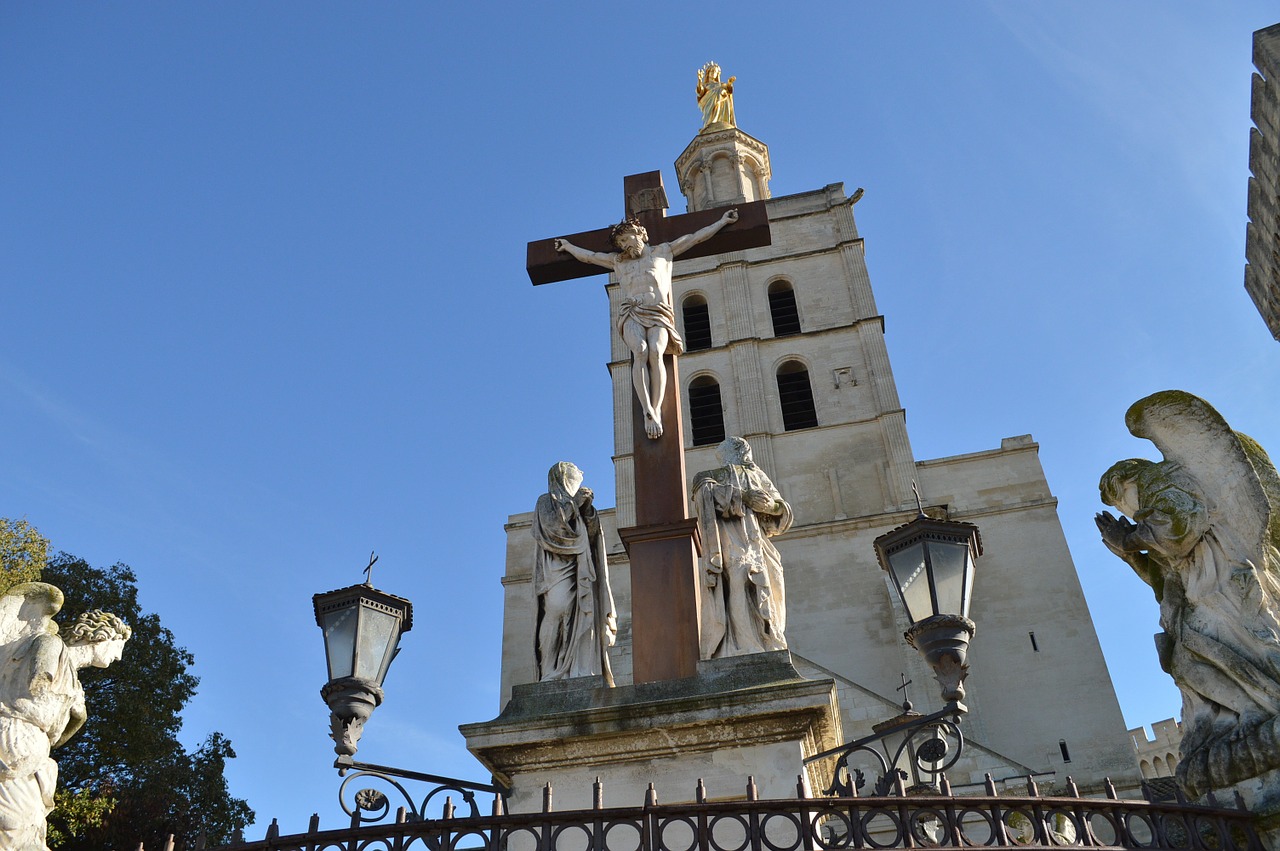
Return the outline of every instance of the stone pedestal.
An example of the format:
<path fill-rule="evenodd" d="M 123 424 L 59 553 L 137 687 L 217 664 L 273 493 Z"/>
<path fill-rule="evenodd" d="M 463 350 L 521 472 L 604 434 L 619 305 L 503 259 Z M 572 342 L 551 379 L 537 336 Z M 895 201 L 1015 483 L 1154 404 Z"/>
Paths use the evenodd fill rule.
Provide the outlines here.
<path fill-rule="evenodd" d="M 786 651 L 699 662 L 696 677 L 605 689 L 596 677 L 516 686 L 503 714 L 492 721 L 460 726 L 469 750 L 501 781 L 511 786 L 510 811 L 529 812 L 541 809 L 543 785 L 551 783 L 556 811 L 591 808 L 593 780 L 601 777 L 606 806 L 640 805 L 651 782 L 661 803 L 693 802 L 698 779 L 704 780 L 709 800 L 744 797 L 749 777 L 754 777 L 761 798 L 794 797 L 799 776 L 810 792 L 825 778 L 811 777 L 802 763 L 806 757 L 841 744 L 835 683 L 831 679 L 807 680 L 798 675 Z"/>

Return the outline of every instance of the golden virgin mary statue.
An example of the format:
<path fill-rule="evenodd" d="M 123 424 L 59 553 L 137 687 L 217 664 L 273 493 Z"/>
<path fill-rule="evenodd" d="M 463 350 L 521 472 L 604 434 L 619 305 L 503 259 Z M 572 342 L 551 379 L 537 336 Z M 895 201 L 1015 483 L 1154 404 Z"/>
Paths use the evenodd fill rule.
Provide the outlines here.
<path fill-rule="evenodd" d="M 719 65 L 710 61 L 697 72 L 698 80 L 696 90 L 698 102 L 703 118 L 700 134 L 736 127 L 733 99 L 733 85 L 736 77 L 731 77 L 726 81 L 721 81 L 721 69 Z"/>

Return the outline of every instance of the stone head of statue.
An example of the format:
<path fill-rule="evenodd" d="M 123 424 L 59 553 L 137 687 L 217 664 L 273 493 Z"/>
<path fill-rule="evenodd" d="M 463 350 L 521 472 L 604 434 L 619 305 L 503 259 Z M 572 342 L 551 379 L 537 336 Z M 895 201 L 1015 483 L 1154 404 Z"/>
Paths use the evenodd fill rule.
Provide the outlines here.
<path fill-rule="evenodd" d="M 612 244 L 623 254 L 630 257 L 638 257 L 643 252 L 643 248 L 649 239 L 647 231 L 635 217 L 629 217 L 612 228 L 610 239 Z"/>
<path fill-rule="evenodd" d="M 1131 518 L 1139 511 L 1138 479 L 1141 474 L 1153 466 L 1154 462 L 1143 459 L 1126 459 L 1111 466 L 1103 475 L 1099 483 L 1100 498 L 1103 503 L 1116 508 Z"/>
<path fill-rule="evenodd" d="M 716 450 L 716 457 L 722 465 L 753 465 L 751 448 L 744 438 L 734 436 L 728 438 L 719 445 Z"/>
<path fill-rule="evenodd" d="M 578 493 L 583 481 L 583 475 L 580 469 L 570 462 L 561 461 L 552 466 L 548 474 L 549 493 L 558 501 L 569 501 Z"/>
<path fill-rule="evenodd" d="M 79 615 L 68 630 L 64 640 L 69 647 L 78 647 L 83 646 L 91 648 L 87 664 L 103 668 L 120 659 L 124 643 L 131 637 L 132 629 L 116 615 L 99 610 L 90 610 Z"/>

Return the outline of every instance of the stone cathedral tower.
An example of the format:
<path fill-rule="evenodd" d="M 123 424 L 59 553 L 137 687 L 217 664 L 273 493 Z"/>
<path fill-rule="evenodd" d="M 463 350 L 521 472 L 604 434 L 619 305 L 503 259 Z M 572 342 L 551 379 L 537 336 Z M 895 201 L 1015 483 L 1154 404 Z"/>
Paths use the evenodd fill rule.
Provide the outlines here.
<path fill-rule="evenodd" d="M 925 460 L 914 458 L 885 343 L 886 320 L 876 309 L 854 212 L 860 192 L 849 197 L 840 183 L 784 197 L 771 197 L 769 148 L 734 126 L 700 133 L 676 160 L 676 175 L 691 212 L 767 198 L 772 245 L 676 263 L 673 303 L 688 352 L 679 359 L 686 458 L 689 473 L 717 467 L 713 449 L 725 435 L 741 435 L 795 511 L 793 530 L 775 539 L 784 561 L 789 646 L 795 667 L 805 676 L 836 681 L 844 740 L 851 742 L 900 710 L 900 672 L 914 680 L 910 696 L 922 712 L 940 709 L 939 693 L 918 654 L 901 639 L 908 622 L 874 555 L 872 539 L 916 516 L 915 481 L 928 512 L 979 525 L 986 547 L 975 582 L 972 616 L 979 626 L 971 648 L 965 733 L 971 750 L 950 777 L 957 793 L 989 772 L 998 778 L 1054 772 L 1040 782 L 1060 785 L 1069 773 L 1083 789 L 1098 788 L 1107 775 L 1121 788 L 1139 782 L 1133 750 L 1032 437 L 1006 437 L 995 446 L 959 456 Z M 616 528 L 634 525 L 630 358 L 616 333 L 611 356 L 618 505 L 604 520 L 621 631 L 610 656 L 618 684 L 630 683 L 629 570 Z M 501 700 L 506 704 L 514 685 L 534 682 L 531 514 L 508 519 Z M 608 289 L 612 316 L 622 295 L 612 277 Z"/>

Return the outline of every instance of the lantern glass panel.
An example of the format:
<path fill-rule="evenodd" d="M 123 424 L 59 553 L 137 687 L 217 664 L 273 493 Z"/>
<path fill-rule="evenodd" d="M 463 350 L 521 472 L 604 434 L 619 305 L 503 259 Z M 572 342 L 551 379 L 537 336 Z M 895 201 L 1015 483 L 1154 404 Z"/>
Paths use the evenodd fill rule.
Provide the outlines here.
<path fill-rule="evenodd" d="M 392 615 L 366 606 L 362 608 L 359 641 L 355 676 L 381 684 L 385 671 L 384 662 L 390 651 L 398 619 Z"/>
<path fill-rule="evenodd" d="M 966 615 L 965 570 L 968 561 L 969 547 L 967 541 L 943 541 L 933 540 L 929 545 L 931 563 L 938 605 L 938 614 L 951 614 Z"/>
<path fill-rule="evenodd" d="M 927 572 L 925 568 L 924 542 L 917 542 L 888 556 L 895 580 L 899 587 L 908 618 L 914 623 L 932 614 L 932 603 Z"/>
<path fill-rule="evenodd" d="M 975 573 L 975 566 L 973 556 L 971 551 L 966 552 L 966 565 L 964 579 L 963 610 L 961 614 L 968 618 L 972 599 L 972 592 Z"/>
<path fill-rule="evenodd" d="M 328 660 L 329 675 L 331 680 L 353 676 L 354 654 L 356 639 L 357 606 L 353 605 L 349 607 L 328 612 L 323 616 L 324 622 L 323 632 Z"/>

